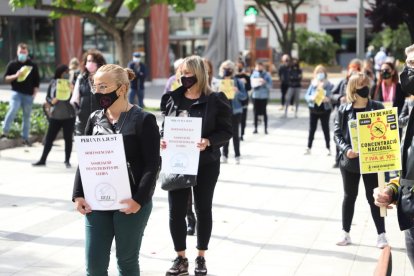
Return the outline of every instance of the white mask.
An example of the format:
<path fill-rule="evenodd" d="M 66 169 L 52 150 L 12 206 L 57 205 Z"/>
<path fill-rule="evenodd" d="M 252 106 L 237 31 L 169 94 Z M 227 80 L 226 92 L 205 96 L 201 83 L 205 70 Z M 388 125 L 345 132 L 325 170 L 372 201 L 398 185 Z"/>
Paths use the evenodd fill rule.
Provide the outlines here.
<path fill-rule="evenodd" d="M 133 61 L 137 63 L 141 62 L 140 61 L 140 58 L 136 57 L 133 57 Z"/>

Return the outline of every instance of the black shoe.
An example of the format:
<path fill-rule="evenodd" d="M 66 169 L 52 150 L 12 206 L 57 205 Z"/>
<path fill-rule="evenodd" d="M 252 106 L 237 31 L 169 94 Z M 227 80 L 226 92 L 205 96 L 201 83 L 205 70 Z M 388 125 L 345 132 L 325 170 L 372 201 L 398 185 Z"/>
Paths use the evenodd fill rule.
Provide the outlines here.
<path fill-rule="evenodd" d="M 240 139 L 240 141 L 244 141 L 243 136 L 241 136 Z"/>
<path fill-rule="evenodd" d="M 200 276 L 205 275 L 207 274 L 207 270 L 205 262 L 205 258 L 201 256 L 198 256 L 195 261 L 195 268 L 194 273 L 195 271 L 195 276 Z"/>
<path fill-rule="evenodd" d="M 337 163 L 333 163 L 335 164 L 331 167 L 335 168 L 339 168 L 339 164 Z"/>
<path fill-rule="evenodd" d="M 32 166 L 45 166 L 46 164 L 44 163 L 46 162 L 41 160 L 35 163 L 32 163 Z"/>
<path fill-rule="evenodd" d="M 255 130 L 254 129 L 253 134 L 257 134 L 258 132 L 259 131 Z"/>
<path fill-rule="evenodd" d="M 173 266 L 166 272 L 166 276 L 180 276 L 189 275 L 188 270 L 188 260 L 189 259 L 178 256 L 173 262 Z"/>
<path fill-rule="evenodd" d="M 69 161 L 65 161 L 64 163 L 66 167 L 67 168 L 71 168 L 71 165 Z"/>
<path fill-rule="evenodd" d="M 31 147 L 32 145 L 30 141 L 28 140 L 23 140 L 23 145 L 27 147 Z"/>
<path fill-rule="evenodd" d="M 267 136 L 268 132 L 267 129 L 265 129 L 265 133 Z"/>

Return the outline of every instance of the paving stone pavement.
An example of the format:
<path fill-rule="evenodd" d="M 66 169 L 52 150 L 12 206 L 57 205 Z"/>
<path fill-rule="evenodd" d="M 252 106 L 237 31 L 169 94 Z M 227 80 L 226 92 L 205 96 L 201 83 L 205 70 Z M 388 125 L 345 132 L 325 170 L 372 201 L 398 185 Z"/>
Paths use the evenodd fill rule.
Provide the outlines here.
<path fill-rule="evenodd" d="M 231 276 L 236 275 L 250 276 L 263 275 L 372 275 L 381 251 L 375 247 L 377 236 L 362 186 L 357 200 L 351 235 L 354 244 L 346 247 L 339 247 L 335 245 L 341 233 L 342 182 L 339 170 L 332 168 L 333 156 L 326 156 L 322 131 L 318 128 L 311 155 L 303 155 L 306 146 L 308 126 L 308 112 L 306 106 L 300 105 L 299 118 L 293 118 L 291 112 L 285 120 L 276 105 L 269 105 L 269 135 L 264 135 L 262 124 L 257 135 L 252 134 L 252 114 L 250 109 L 245 139 L 241 144 L 242 163 L 236 166 L 231 147 L 229 163 L 221 165 L 221 173 L 215 191 L 213 213 L 213 232 L 206 258 L 209 275 Z M 41 157 L 42 145 L 38 142 L 30 148 L 19 147 L 0 151 L 0 276 L 13 275 L 45 275 L 84 275 L 84 221 L 82 216 L 73 210 L 73 205 L 70 200 L 77 159 L 75 148 L 71 159 L 72 169 L 66 169 L 64 163 L 64 142 L 58 139 L 50 154 L 45 167 L 32 167 L 31 163 Z M 140 258 L 141 276 L 164 275 L 175 255 L 168 227 L 168 208 L 167 193 L 161 190 L 158 182 L 153 200 L 154 206 L 143 240 Z M 393 266 L 393 275 L 414 275 L 406 255 L 403 234 L 399 229 L 395 210 L 390 210 L 386 222 L 387 235 L 392 246 Z M 190 262 L 190 275 L 194 275 L 194 266 L 196 238 L 191 236 L 187 238 L 188 255 Z M 114 244 L 111 256 L 109 275 L 117 275 Z M 147 106 L 158 106 L 159 94 L 148 96 Z"/>

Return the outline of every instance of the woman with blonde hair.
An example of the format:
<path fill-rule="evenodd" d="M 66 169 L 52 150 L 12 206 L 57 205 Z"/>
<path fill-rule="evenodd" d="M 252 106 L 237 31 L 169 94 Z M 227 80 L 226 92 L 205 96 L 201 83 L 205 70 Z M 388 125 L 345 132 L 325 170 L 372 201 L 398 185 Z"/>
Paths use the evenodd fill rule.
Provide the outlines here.
<path fill-rule="evenodd" d="M 348 121 L 356 119 L 357 112 L 363 112 L 376 110 L 384 108 L 383 104 L 369 99 L 369 87 L 370 81 L 368 76 L 362 73 L 355 73 L 349 79 L 346 91 L 346 102 L 339 107 L 337 116 L 334 123 L 334 139 L 340 151 L 340 160 L 339 165 L 342 177 L 344 190 L 344 195 L 342 207 L 342 236 L 337 245 L 342 246 L 351 244 L 350 232 L 354 211 L 355 203 L 358 193 L 359 180 L 361 176 L 359 164 L 359 154 L 351 147 L 351 140 L 348 128 Z M 374 205 L 373 191 L 378 185 L 377 173 L 371 173 L 369 174 L 363 174 L 362 177 L 364 182 L 366 198 L 370 206 L 371 214 L 375 224 L 378 236 L 377 241 L 377 247 L 382 248 L 388 245 L 385 233 L 385 228 L 384 219 L 380 215 L 380 209 Z"/>
<path fill-rule="evenodd" d="M 131 79 L 135 77 L 133 71 L 128 68 L 123 68 L 117 65 L 111 64 L 100 67 L 93 76 L 92 92 L 96 98 L 100 108 L 89 116 L 84 135 L 97 135 L 122 134 L 126 160 L 130 177 L 129 182 L 132 198 L 120 198 L 120 203 L 124 204 L 125 208 L 118 210 L 100 211 L 92 210 L 84 196 L 83 181 L 79 168 L 76 173 L 72 199 L 75 203 L 75 207 L 81 214 L 85 215 L 86 243 L 86 275 L 107 275 L 112 243 L 115 237 L 118 269 L 120 275 L 140 275 L 139 262 L 139 253 L 144 231 L 152 209 L 152 199 L 159 167 L 159 140 L 160 136 L 155 116 L 128 102 L 127 95 Z"/>
<path fill-rule="evenodd" d="M 308 105 L 309 109 L 309 132 L 307 150 L 306 148 L 305 154 L 310 155 L 314 138 L 317 127 L 318 120 L 322 121 L 321 122 L 322 128 L 324 134 L 327 153 L 330 157 L 331 153 L 330 148 L 330 136 L 329 123 L 332 106 L 330 98 L 333 85 L 328 81 L 326 68 L 322 65 L 318 65 L 314 70 L 313 75 L 313 79 L 305 95 L 305 99 Z"/>
<path fill-rule="evenodd" d="M 215 186 L 220 172 L 220 147 L 227 143 L 232 136 L 231 111 L 229 102 L 223 92 L 213 92 L 209 84 L 208 69 L 203 59 L 198 56 L 186 57 L 179 69 L 181 86 L 174 91 L 163 95 L 161 102 L 161 111 L 164 116 L 185 116 L 202 118 L 202 129 L 200 143 L 197 144 L 200 154 L 196 181 L 197 185 L 193 187 L 180 189 L 168 192 L 169 210 L 169 221 L 170 231 L 177 255 L 171 268 L 167 271 L 166 275 L 188 275 L 188 260 L 186 256 L 186 224 L 185 220 L 189 195 L 193 191 L 197 221 L 196 228 L 198 256 L 195 261 L 195 275 L 207 275 L 207 270 L 204 256 L 208 246 L 212 230 L 212 204 Z M 165 140 L 161 140 L 161 146 L 163 150 L 169 147 Z"/>

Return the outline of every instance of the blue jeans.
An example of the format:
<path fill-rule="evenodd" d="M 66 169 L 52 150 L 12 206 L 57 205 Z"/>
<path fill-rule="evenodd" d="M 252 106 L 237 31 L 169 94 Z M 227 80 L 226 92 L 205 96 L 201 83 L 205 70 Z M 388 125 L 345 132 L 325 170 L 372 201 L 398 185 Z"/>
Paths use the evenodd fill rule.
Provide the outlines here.
<path fill-rule="evenodd" d="M 27 141 L 29 137 L 30 125 L 30 120 L 33 102 L 33 96 L 24 94 L 12 90 L 11 95 L 11 99 L 9 105 L 9 109 L 4 120 L 3 131 L 4 134 L 8 134 L 10 130 L 12 124 L 20 107 L 22 107 L 23 111 L 23 121 L 22 138 Z"/>
<path fill-rule="evenodd" d="M 132 89 L 131 87 L 128 98 L 130 103 L 133 104 L 135 104 L 135 97 L 138 96 L 138 107 L 139 105 L 142 109 L 144 106 L 144 89 L 139 89 L 141 88 L 136 89 Z"/>
<path fill-rule="evenodd" d="M 86 259 L 86 275 L 91 276 L 107 276 L 110 257 L 110 253 L 113 239 L 115 238 L 116 246 L 116 253 L 119 275 L 122 276 L 127 276 L 131 275 L 140 276 L 139 259 L 139 253 L 142 239 L 152 208 L 152 202 L 150 201 L 142 207 L 137 213 L 127 215 L 118 211 L 93 211 L 85 217 L 86 243 L 85 247 Z"/>

